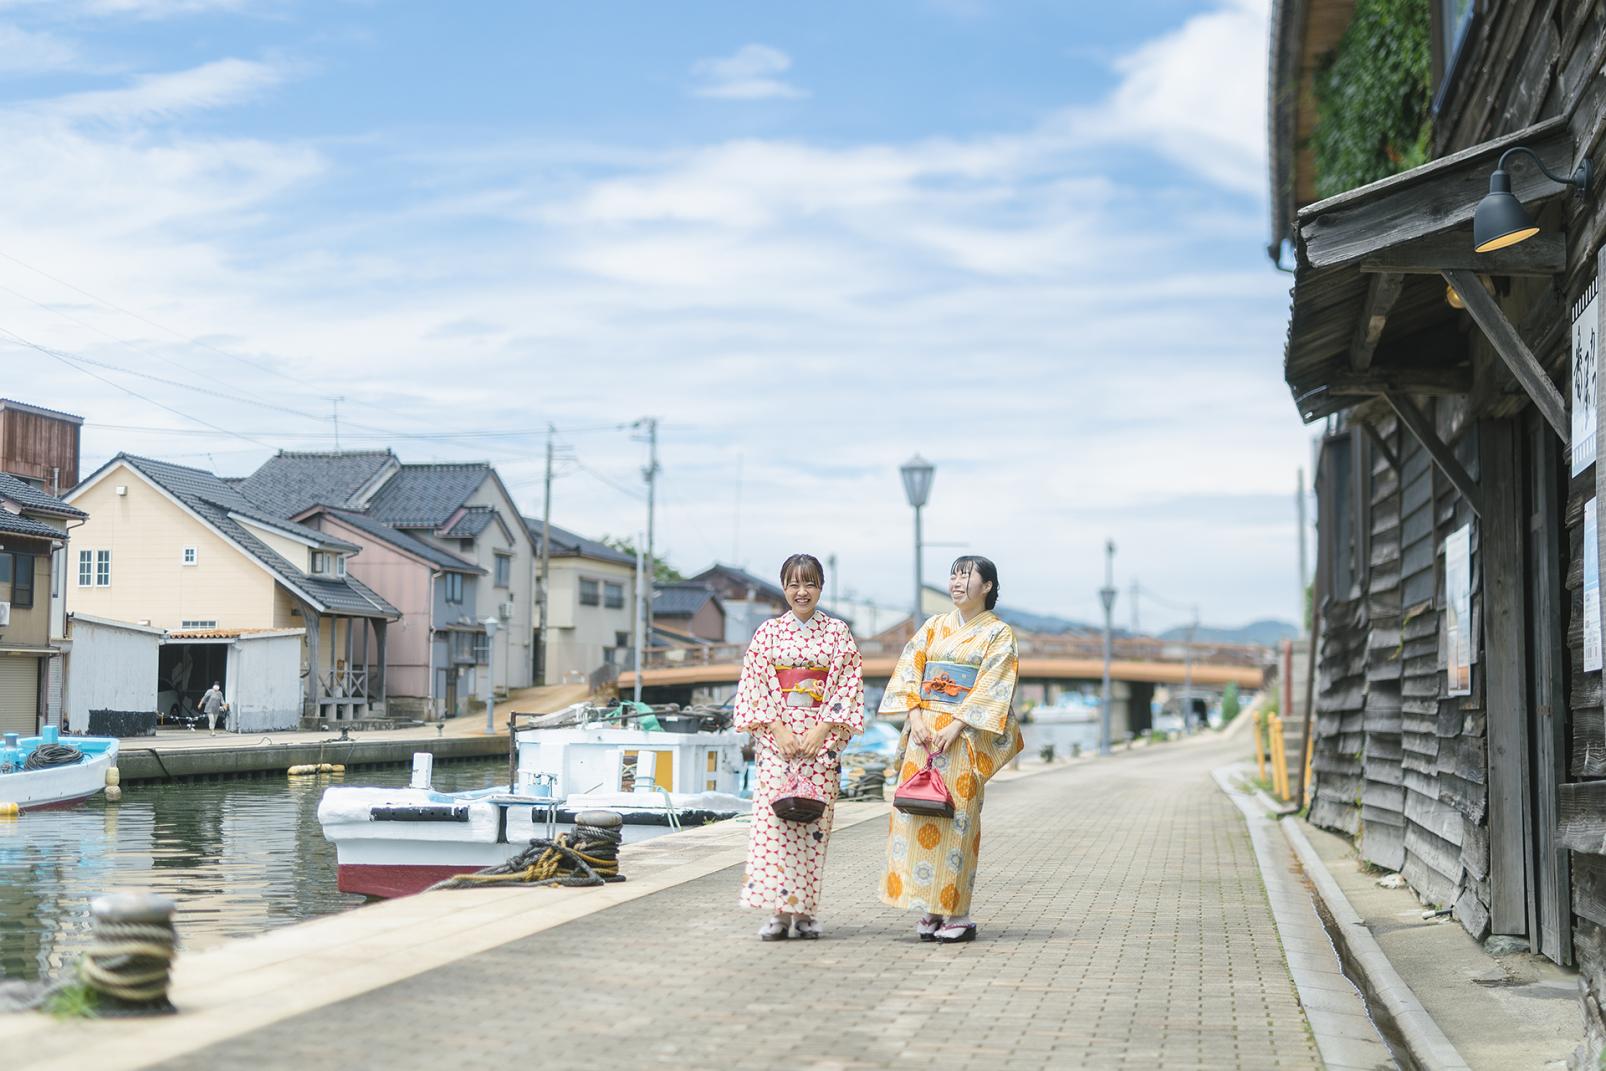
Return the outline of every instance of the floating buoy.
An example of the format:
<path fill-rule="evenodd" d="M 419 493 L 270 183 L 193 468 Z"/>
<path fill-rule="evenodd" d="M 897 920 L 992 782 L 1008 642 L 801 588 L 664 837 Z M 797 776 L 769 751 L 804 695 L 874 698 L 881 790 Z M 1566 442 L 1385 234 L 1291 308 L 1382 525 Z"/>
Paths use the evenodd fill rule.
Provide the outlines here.
<path fill-rule="evenodd" d="M 318 764 L 318 772 L 323 773 L 328 773 L 334 770 L 333 764 L 327 762 Z"/>
<path fill-rule="evenodd" d="M 18 804 L 14 802 L 0 802 L 0 818 L 16 818 L 20 813 L 20 809 Z"/>
<path fill-rule="evenodd" d="M 342 764 L 332 764 L 330 770 L 332 773 L 341 774 L 345 773 L 345 766 Z"/>
<path fill-rule="evenodd" d="M 117 767 L 113 766 L 107 768 L 105 775 L 105 786 L 120 786 L 120 772 Z"/>
<path fill-rule="evenodd" d="M 289 767 L 287 771 L 287 776 L 300 776 L 313 775 L 319 772 L 319 768 L 317 764 L 302 764 Z"/>
<path fill-rule="evenodd" d="M 117 784 L 110 784 L 105 789 L 105 798 L 110 802 L 118 802 L 122 797 L 122 789 Z"/>

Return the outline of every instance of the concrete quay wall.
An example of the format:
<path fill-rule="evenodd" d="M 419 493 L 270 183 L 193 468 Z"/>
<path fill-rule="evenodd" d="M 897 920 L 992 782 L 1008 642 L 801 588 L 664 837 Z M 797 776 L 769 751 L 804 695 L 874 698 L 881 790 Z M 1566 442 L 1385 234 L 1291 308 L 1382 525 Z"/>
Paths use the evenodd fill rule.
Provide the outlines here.
<path fill-rule="evenodd" d="M 430 752 L 438 761 L 507 756 L 510 738 L 505 734 L 451 737 L 414 737 L 397 739 L 250 743 L 204 747 L 161 746 L 131 747 L 120 750 L 116 763 L 122 783 L 261 776 L 265 774 L 282 774 L 291 766 L 320 763 L 360 766 L 410 764 L 414 752 Z"/>

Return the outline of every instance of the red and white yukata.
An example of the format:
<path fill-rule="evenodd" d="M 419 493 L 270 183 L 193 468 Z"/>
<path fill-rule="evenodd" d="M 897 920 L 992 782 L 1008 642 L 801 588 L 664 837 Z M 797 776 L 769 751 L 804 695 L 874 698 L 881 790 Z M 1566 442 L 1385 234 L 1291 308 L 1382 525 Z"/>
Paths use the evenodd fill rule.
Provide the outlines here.
<path fill-rule="evenodd" d="M 761 624 L 748 648 L 735 702 L 735 728 L 753 733 L 758 779 L 753 801 L 752 829 L 740 897 L 743 906 L 814 917 L 817 910 L 830 831 L 840 784 L 840 747 L 864 725 L 862 662 L 847 623 L 817 611 L 803 622 L 792 611 Z M 823 721 L 847 727 L 830 735 L 818 754 L 794 763 L 821 791 L 828 802 L 824 816 L 810 824 L 779 819 L 770 808 L 794 765 L 782 758 L 769 726 L 779 719 L 799 738 Z"/>

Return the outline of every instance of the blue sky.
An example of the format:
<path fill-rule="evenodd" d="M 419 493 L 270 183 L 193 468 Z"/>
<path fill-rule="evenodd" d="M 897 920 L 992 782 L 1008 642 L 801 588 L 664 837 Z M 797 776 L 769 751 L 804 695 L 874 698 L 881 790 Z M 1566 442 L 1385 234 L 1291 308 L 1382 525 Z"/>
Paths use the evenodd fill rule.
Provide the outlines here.
<path fill-rule="evenodd" d="M 548 420 L 569 429 L 553 517 L 591 535 L 642 528 L 641 444 L 612 426 L 650 413 L 663 420 L 661 544 L 682 569 L 735 558 L 762 573 L 799 548 L 839 555 L 841 589 L 894 606 L 907 602 L 910 525 L 895 467 L 916 450 L 938 464 L 927 536 L 994 556 L 1017 606 L 1093 617 L 1105 537 L 1119 543 L 1118 574 L 1223 624 L 1294 612 L 1293 486 L 1309 448 L 1279 376 L 1288 282 L 1266 259 L 1264 135 L 1265 0 L 1142 0 L 1121 4 L 896 0 L 876 4 L 295 2 L 291 0 L 0 0 L 0 189 L 0 350 L 6 394 L 84 414 L 87 464 L 124 449 L 239 474 L 276 449 L 329 449 L 339 396 L 344 447 L 390 445 L 406 460 L 494 459 L 526 509 L 539 512 L 541 432 Z M 931 548 L 926 570 L 938 582 L 952 548 Z M 1158 604 L 1143 608 L 1146 627 L 1178 619 Z"/>

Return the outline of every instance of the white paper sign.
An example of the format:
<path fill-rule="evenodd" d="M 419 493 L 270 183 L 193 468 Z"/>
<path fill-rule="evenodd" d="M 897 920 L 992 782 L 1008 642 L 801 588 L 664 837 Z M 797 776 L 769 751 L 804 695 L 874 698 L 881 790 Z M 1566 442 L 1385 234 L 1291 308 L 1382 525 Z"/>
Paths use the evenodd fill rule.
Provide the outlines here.
<path fill-rule="evenodd" d="M 1598 518 L 1597 499 L 1591 498 L 1584 505 L 1583 587 L 1583 668 L 1587 671 L 1601 670 L 1603 666 L 1602 632 L 1598 551 Z"/>
<path fill-rule="evenodd" d="M 1576 476 L 1596 460 L 1597 410 L 1596 392 L 1598 387 L 1599 361 L 1598 318 L 1598 279 L 1590 285 L 1573 309 L 1571 376 L 1572 381 L 1571 414 L 1571 475 Z"/>
<path fill-rule="evenodd" d="M 1474 639 L 1471 633 L 1470 523 L 1450 533 L 1445 542 L 1446 609 L 1445 620 L 1447 692 L 1450 697 L 1471 694 L 1470 666 Z"/>

